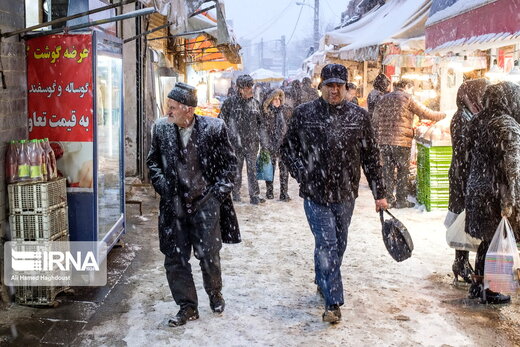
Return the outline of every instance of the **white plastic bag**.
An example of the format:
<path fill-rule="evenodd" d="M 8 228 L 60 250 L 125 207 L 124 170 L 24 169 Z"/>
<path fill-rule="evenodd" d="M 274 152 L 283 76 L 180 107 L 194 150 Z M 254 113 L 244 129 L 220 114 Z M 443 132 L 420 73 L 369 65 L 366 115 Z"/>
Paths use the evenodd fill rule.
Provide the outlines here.
<path fill-rule="evenodd" d="M 461 212 L 456 219 L 446 231 L 446 240 L 449 246 L 457 250 L 471 251 L 476 252 L 480 244 L 481 240 L 471 236 L 465 232 L 465 219 L 466 215 L 465 211 Z"/>
<path fill-rule="evenodd" d="M 485 260 L 484 281 L 485 287 L 495 292 L 513 294 L 519 289 L 520 285 L 519 281 L 520 257 L 515 238 L 510 225 L 506 217 L 503 217 L 490 244 Z"/>

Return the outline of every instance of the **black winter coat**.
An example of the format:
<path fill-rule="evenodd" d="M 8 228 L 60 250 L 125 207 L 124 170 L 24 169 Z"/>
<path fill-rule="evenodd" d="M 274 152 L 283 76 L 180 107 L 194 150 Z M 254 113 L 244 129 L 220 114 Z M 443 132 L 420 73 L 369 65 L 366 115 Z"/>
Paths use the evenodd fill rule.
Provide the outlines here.
<path fill-rule="evenodd" d="M 223 121 L 214 118 L 195 115 L 195 124 L 189 141 L 195 141 L 199 156 L 199 163 L 205 179 L 208 184 L 208 189 L 200 200 L 198 204 L 209 202 L 216 199 L 208 199 L 211 194 L 221 203 L 220 210 L 220 221 L 222 237 L 224 242 L 233 243 L 240 242 L 238 223 L 230 197 L 236 174 L 237 161 L 228 138 L 226 127 Z M 176 214 L 178 201 L 183 199 L 179 195 L 178 180 L 176 172 L 176 164 L 180 161 L 179 156 L 181 147 L 178 127 L 165 117 L 158 120 L 154 125 L 151 147 L 148 155 L 147 162 L 150 178 L 156 192 L 161 196 L 160 205 L 159 230 L 160 248 L 165 255 L 172 256 L 175 249 L 175 234 L 178 230 L 166 230 L 172 227 L 178 227 L 176 223 L 170 223 Z M 195 203 L 195 209 L 201 206 Z"/>
<path fill-rule="evenodd" d="M 510 82 L 503 82 L 488 87 L 484 95 L 484 103 L 487 107 L 472 119 L 467 131 L 469 163 L 465 201 L 466 213 L 466 232 L 473 236 L 487 241 L 491 240 L 501 219 L 501 212 L 503 208 L 510 207 L 514 213 L 509 219 L 518 237 L 518 229 L 520 213 L 520 123 L 520 86 Z"/>
<path fill-rule="evenodd" d="M 379 158 L 380 154 L 369 115 L 364 109 L 351 103 L 345 102 L 338 106 L 333 106 L 327 103 L 322 97 L 314 101 L 304 104 L 295 109 L 289 125 L 288 131 L 281 148 L 281 156 L 290 173 L 300 183 L 300 196 L 321 204 L 345 202 L 357 198 L 358 192 L 361 166 L 372 190 L 375 199 L 382 199 L 385 195 L 385 190 Z"/>
<path fill-rule="evenodd" d="M 219 116 L 226 123 L 229 133 L 229 137 L 231 144 L 236 152 L 257 153 L 259 148 L 259 136 L 261 121 L 261 110 L 259 102 L 255 98 L 245 99 L 238 95 L 234 95 L 227 99 L 223 102 Z"/>
<path fill-rule="evenodd" d="M 457 95 L 457 103 L 458 109 L 451 121 L 450 128 L 453 154 L 449 172 L 449 211 L 459 214 L 465 209 L 465 192 L 467 172 L 469 164 L 467 154 L 467 147 L 466 130 L 474 114 L 482 110 L 482 99 L 485 89 L 490 83 L 484 79 L 477 79 L 464 82 L 459 89 Z"/>

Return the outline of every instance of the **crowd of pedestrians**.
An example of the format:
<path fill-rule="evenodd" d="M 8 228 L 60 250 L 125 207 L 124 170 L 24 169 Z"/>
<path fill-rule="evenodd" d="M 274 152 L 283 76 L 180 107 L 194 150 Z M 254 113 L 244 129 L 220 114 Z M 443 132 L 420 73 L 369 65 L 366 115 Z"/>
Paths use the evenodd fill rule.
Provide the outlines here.
<path fill-rule="evenodd" d="M 344 303 L 341 265 L 347 245 L 348 231 L 358 193 L 360 177 L 363 171 L 373 195 L 376 211 L 414 206 L 408 199 L 410 155 L 414 135 L 413 122 L 415 117 L 439 121 L 447 114 L 429 109 L 413 98 L 413 81 L 402 79 L 394 84 L 394 90 L 390 91 L 390 80 L 382 73 L 377 76 L 367 100 L 368 111 L 359 105 L 357 85 L 349 82 L 348 69 L 339 64 L 329 64 L 322 68 L 318 89 L 313 88 L 310 78 L 295 80 L 272 89 L 262 84 L 253 92 L 254 80 L 248 75 L 240 75 L 230 89 L 218 119 L 195 116 L 192 109 L 197 105 L 196 88 L 178 82 L 168 96 L 168 115 L 155 123 L 151 149 L 147 160 L 154 189 L 161 195 L 159 230 L 161 250 L 164 254 L 167 279 L 174 298 L 181 310 L 168 324 L 177 326 L 198 318 L 198 302 L 189 262 L 192 247 L 202 269 L 204 286 L 214 313 L 221 313 L 224 309 L 219 251 L 223 242 L 240 243 L 240 234 L 233 203 L 242 201 L 240 191 L 243 165 L 245 161 L 250 204 L 257 205 L 275 197 L 274 177 L 265 180 L 265 196 L 261 195 L 257 175 L 259 154 L 265 154 L 279 173 L 279 201 L 291 201 L 288 192 L 289 174 L 297 181 L 308 223 L 315 242 L 314 256 L 315 284 L 324 301 L 323 322 L 338 323 L 341 319 L 341 307 Z M 482 79 L 466 82 L 460 87 L 457 98 L 458 109 L 451 122 L 453 159 L 450 171 L 450 204 L 445 224 L 449 226 L 462 211 L 466 211 L 465 232 L 481 240 L 473 269 L 467 251 L 456 250 L 453 273 L 470 284 L 469 298 L 478 298 L 482 303 L 501 304 L 510 302 L 510 297 L 490 290 L 483 285 L 484 258 L 501 217 L 507 217 L 517 232 L 520 221 L 520 86 L 507 82 L 491 85 Z"/>

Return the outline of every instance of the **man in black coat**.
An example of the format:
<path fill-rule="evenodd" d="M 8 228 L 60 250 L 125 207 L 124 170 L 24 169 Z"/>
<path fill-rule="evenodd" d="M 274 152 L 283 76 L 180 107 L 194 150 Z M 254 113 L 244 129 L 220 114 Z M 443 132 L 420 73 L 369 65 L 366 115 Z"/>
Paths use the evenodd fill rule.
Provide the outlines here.
<path fill-rule="evenodd" d="M 315 264 L 315 281 L 325 300 L 325 311 L 322 317 L 325 322 L 338 323 L 341 318 L 340 306 L 344 303 L 342 282 L 340 269 L 347 242 L 348 229 L 358 193 L 361 166 L 372 190 L 377 210 L 386 209 L 385 191 L 379 159 L 379 151 L 369 115 L 364 109 L 346 101 L 347 68 L 338 64 L 328 64 L 321 72 L 321 88 L 322 96 L 318 99 L 295 108 L 281 151 L 282 159 L 287 166 L 291 175 L 300 183 L 300 195 L 304 200 L 304 208 L 315 242 L 314 260 Z"/>
<path fill-rule="evenodd" d="M 236 159 L 228 139 L 226 127 L 222 120 L 194 115 L 194 108 L 197 104 L 196 89 L 179 81 L 168 95 L 168 116 L 158 120 L 154 125 L 151 148 L 147 160 L 152 184 L 161 197 L 160 204 L 159 229 L 160 250 L 165 256 L 165 266 L 167 278 L 174 300 L 181 308 L 175 317 L 169 320 L 169 326 L 177 326 L 185 324 L 189 320 L 198 319 L 198 301 L 189 261 L 192 248 L 195 256 L 200 262 L 205 290 L 209 296 L 211 309 L 216 313 L 223 313 L 225 302 L 221 294 L 222 284 L 219 252 L 222 245 L 222 241 L 231 238 L 230 242 L 239 242 L 238 225 L 229 195 L 233 187 L 236 170 Z"/>
<path fill-rule="evenodd" d="M 240 191 L 242 179 L 242 172 L 244 161 L 246 162 L 248 181 L 249 194 L 251 204 L 258 204 L 266 201 L 259 196 L 259 186 L 256 177 L 256 159 L 259 149 L 259 135 L 261 118 L 261 109 L 258 101 L 253 98 L 253 86 L 254 82 L 250 75 L 242 75 L 237 78 L 236 85 L 238 89 L 238 94 L 230 97 L 223 102 L 219 118 L 223 119 L 229 130 L 229 134 L 230 140 L 238 160 L 237 168 L 236 183 L 233 190 L 233 201 L 240 201 Z"/>

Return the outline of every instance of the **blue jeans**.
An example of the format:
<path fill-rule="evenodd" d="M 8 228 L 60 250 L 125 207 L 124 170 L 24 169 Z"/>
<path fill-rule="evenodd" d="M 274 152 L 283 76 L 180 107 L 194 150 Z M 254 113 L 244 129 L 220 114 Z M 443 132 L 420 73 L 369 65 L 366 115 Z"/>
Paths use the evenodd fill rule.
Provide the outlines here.
<path fill-rule="evenodd" d="M 315 278 L 316 282 L 324 296 L 326 306 L 337 305 L 343 305 L 344 301 L 343 294 L 343 287 L 340 268 L 347 245 L 348 230 L 353 212 L 354 206 L 354 200 L 345 202 L 326 205 L 318 204 L 308 199 L 304 199 L 304 208 L 310 227 L 315 239 L 314 261 L 315 265 Z"/>

